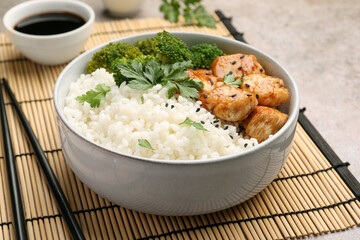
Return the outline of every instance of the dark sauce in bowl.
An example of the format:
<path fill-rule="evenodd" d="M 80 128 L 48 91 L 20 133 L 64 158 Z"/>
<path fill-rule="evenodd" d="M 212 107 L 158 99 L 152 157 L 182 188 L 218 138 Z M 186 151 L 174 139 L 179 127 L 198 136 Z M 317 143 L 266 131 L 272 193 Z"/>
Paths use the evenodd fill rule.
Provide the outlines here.
<path fill-rule="evenodd" d="M 22 20 L 17 24 L 15 25 L 14 29 L 22 33 L 36 35 L 52 35 L 64 33 L 74 30 L 84 25 L 86 21 L 82 17 L 70 12 L 62 11 L 60 12 L 50 12 L 42 13 L 30 16 Z"/>

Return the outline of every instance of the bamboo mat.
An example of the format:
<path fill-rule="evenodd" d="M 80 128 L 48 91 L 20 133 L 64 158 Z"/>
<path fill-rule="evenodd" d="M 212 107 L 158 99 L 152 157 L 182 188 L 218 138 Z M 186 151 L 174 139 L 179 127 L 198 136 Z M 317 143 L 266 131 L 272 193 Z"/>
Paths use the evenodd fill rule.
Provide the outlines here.
<path fill-rule="evenodd" d="M 302 113 L 299 114 L 305 128 L 298 123 L 293 147 L 285 166 L 274 181 L 260 193 L 244 203 L 219 212 L 199 216 L 173 217 L 149 215 L 123 208 L 112 203 L 94 193 L 78 180 L 69 167 L 62 153 L 56 124 L 52 97 L 54 85 L 58 75 L 65 65 L 50 67 L 36 64 L 24 58 L 11 44 L 2 32 L 0 38 L 0 76 L 8 80 L 39 140 L 79 222 L 87 239 L 146 239 L 150 238 L 175 239 L 284 239 L 344 230 L 360 224 L 360 204 L 355 196 L 359 186 L 347 169 L 347 163 L 343 163 L 335 157 L 336 161 L 329 161 L 335 155 L 331 151 L 321 151 L 313 139 L 321 140 Z M 27 227 L 30 239 L 70 239 L 70 236 L 32 151 L 11 105 L 6 98 L 8 115 L 21 187 Z M 125 36 L 150 31 L 175 30 L 201 32 L 239 39 L 243 36 L 234 29 L 228 18 L 217 12 L 216 18 L 217 28 L 213 29 L 171 23 L 158 18 L 125 20 L 98 23 L 85 48 L 88 49 L 106 41 Z M 0 239 L 14 239 L 13 219 L 11 215 L 11 202 L 8 189 L 4 156 L 1 147 L 0 152 Z"/>

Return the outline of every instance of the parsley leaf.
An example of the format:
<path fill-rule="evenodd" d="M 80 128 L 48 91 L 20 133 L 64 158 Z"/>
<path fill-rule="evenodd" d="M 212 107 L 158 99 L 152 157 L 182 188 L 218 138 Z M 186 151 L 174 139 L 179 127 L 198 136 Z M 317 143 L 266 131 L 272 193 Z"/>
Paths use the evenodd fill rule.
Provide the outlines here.
<path fill-rule="evenodd" d="M 182 14 L 185 20 L 185 23 L 188 25 L 196 21 L 199 26 L 204 26 L 212 28 L 216 28 L 215 21 L 211 14 L 209 14 L 201 4 L 201 0 L 162 0 L 162 4 L 160 7 L 160 11 L 164 13 L 164 18 L 172 22 L 178 22 L 179 16 Z"/>
<path fill-rule="evenodd" d="M 188 73 L 184 69 L 191 66 L 191 61 L 177 62 L 173 64 L 167 64 L 163 65 L 153 60 L 151 60 L 144 66 L 138 63 L 134 64 L 124 63 L 120 64 L 117 66 L 120 70 L 120 74 L 124 76 L 129 87 L 140 90 L 146 90 L 158 84 L 160 84 L 168 89 L 168 98 L 173 97 L 176 91 L 181 92 L 179 93 L 185 97 L 192 98 L 199 98 L 198 90 L 204 87 L 201 81 L 188 78 Z"/>
<path fill-rule="evenodd" d="M 85 93 L 87 94 L 84 94 L 75 98 L 77 101 L 81 103 L 88 102 L 92 108 L 99 107 L 100 105 L 101 104 L 105 102 L 106 93 L 110 91 L 110 87 L 103 84 L 98 84 L 97 86 L 96 84 L 95 90 L 90 90 Z"/>
<path fill-rule="evenodd" d="M 168 82 L 163 86 L 166 87 L 168 90 L 168 97 L 169 99 L 173 97 L 175 93 L 175 89 L 177 89 L 176 83 L 175 85 L 173 82 Z"/>
<path fill-rule="evenodd" d="M 143 67 L 142 64 L 136 61 L 133 61 L 130 65 L 129 63 L 123 64 L 121 64 L 117 65 L 117 67 L 121 72 L 122 75 L 127 78 L 131 79 L 144 80 L 145 78 L 143 71 Z"/>
<path fill-rule="evenodd" d="M 239 78 L 235 79 L 235 75 L 233 74 L 228 74 L 224 76 L 223 82 L 227 85 L 236 87 L 240 87 L 240 85 L 241 85 L 243 81 L 244 73 L 241 74 L 243 75 Z"/>
<path fill-rule="evenodd" d="M 156 84 L 161 78 L 164 72 L 163 68 L 162 70 L 160 64 L 153 60 L 152 60 L 148 62 L 148 63 L 145 67 L 144 75 L 152 84 Z"/>
<path fill-rule="evenodd" d="M 190 25 L 195 18 L 195 16 L 194 12 L 191 8 L 187 7 L 184 9 L 184 13 L 183 16 L 185 20 L 185 24 L 188 25 Z"/>
<path fill-rule="evenodd" d="M 160 11 L 163 12 L 164 16 L 165 19 L 170 21 L 173 22 L 178 22 L 178 18 L 180 14 L 179 7 L 180 9 L 180 3 L 175 0 L 170 0 L 170 2 L 169 2 L 166 0 L 161 1 L 163 2 L 161 6 L 160 7 Z"/>
<path fill-rule="evenodd" d="M 130 81 L 128 84 L 129 87 L 134 89 L 141 90 L 145 90 L 150 89 L 153 85 L 150 83 L 146 81 L 140 80 L 132 80 L 134 81 Z"/>
<path fill-rule="evenodd" d="M 162 66 L 162 67 L 164 71 L 164 79 L 168 81 L 174 80 L 178 80 L 186 78 L 188 75 L 188 73 L 183 69 L 190 67 L 191 65 L 191 60 L 187 61 L 181 62 L 177 62 L 173 64 L 167 64 Z"/>
<path fill-rule="evenodd" d="M 198 6 L 194 11 L 195 18 L 200 26 L 206 26 L 211 28 L 215 28 L 215 22 L 214 18 L 210 14 L 206 12 L 205 8 L 202 6 Z"/>
<path fill-rule="evenodd" d="M 177 88 L 184 97 L 193 98 L 199 98 L 200 96 L 198 92 L 203 86 L 201 80 L 187 78 L 182 81 L 180 81 L 176 82 L 176 86 Z M 200 85 L 199 83 L 198 81 L 200 81 Z"/>
<path fill-rule="evenodd" d="M 152 150 L 155 150 L 148 141 L 149 140 L 143 139 L 138 139 L 138 142 L 139 146 Z"/>
<path fill-rule="evenodd" d="M 195 127 L 196 129 L 204 131 L 209 131 L 203 127 L 202 124 L 197 122 L 193 121 L 187 117 L 183 122 L 178 125 L 180 125 L 184 124 Z"/>

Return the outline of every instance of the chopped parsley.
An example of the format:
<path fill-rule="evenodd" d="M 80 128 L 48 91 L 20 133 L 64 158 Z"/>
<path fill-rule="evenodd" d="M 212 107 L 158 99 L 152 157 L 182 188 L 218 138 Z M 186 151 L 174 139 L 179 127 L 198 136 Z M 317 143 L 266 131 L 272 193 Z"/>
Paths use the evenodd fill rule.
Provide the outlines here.
<path fill-rule="evenodd" d="M 95 90 L 90 90 L 85 93 L 87 94 L 84 94 L 75 98 L 77 101 L 81 103 L 88 102 L 92 108 L 96 108 L 100 106 L 100 104 L 104 103 L 105 101 L 106 94 L 110 91 L 110 87 L 103 84 L 98 84 L 97 86 L 96 84 Z"/>
<path fill-rule="evenodd" d="M 199 98 L 198 90 L 204 87 L 201 80 L 195 79 L 189 79 L 188 74 L 184 69 L 191 66 L 191 61 L 177 62 L 173 64 L 161 64 L 151 59 L 144 67 L 141 63 L 134 61 L 130 64 L 131 63 L 124 63 L 117 65 L 117 67 L 125 78 L 127 85 L 131 88 L 139 90 L 146 90 L 158 84 L 160 84 L 168 89 L 168 98 L 172 98 L 177 90 L 183 97 L 193 98 Z M 115 83 L 120 87 L 121 82 Z"/>
<path fill-rule="evenodd" d="M 148 141 L 149 140 L 143 139 L 138 139 L 138 142 L 139 146 L 152 150 L 155 150 Z"/>
<path fill-rule="evenodd" d="M 234 74 L 228 74 L 224 76 L 224 78 L 223 82 L 227 85 L 236 87 L 240 87 L 240 85 L 241 85 L 243 81 L 244 74 L 243 72 L 241 77 L 236 79 Z"/>
<path fill-rule="evenodd" d="M 160 7 L 160 11 L 164 14 L 164 19 L 168 20 L 172 22 L 178 22 L 179 16 L 183 16 L 187 25 L 191 24 L 195 22 L 200 26 L 204 26 L 212 28 L 216 28 L 215 21 L 211 14 L 209 14 L 201 3 L 202 0 L 162 0 L 162 4 Z"/>
<path fill-rule="evenodd" d="M 183 122 L 178 125 L 180 125 L 184 124 L 195 127 L 196 129 L 204 131 L 208 131 L 209 130 L 205 129 L 201 123 L 193 121 L 187 117 Z"/>

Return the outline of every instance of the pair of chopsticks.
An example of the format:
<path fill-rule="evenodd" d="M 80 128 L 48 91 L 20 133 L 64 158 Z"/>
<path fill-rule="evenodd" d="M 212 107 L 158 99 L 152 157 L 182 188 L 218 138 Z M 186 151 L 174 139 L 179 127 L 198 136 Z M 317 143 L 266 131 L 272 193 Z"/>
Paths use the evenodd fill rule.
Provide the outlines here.
<path fill-rule="evenodd" d="M 16 239 L 23 240 L 28 238 L 25 224 L 25 220 L 17 173 L 15 161 L 7 118 L 4 100 L 2 92 L 2 85 L 3 85 L 9 96 L 16 111 L 37 158 L 38 162 L 41 167 L 60 210 L 68 227 L 73 239 L 85 239 L 82 231 L 73 213 L 57 179 L 49 164 L 44 152 L 41 147 L 30 125 L 23 112 L 10 87 L 8 83 L 5 79 L 2 79 L 2 83 L 0 83 L 0 101 L 1 123 L 3 138 L 4 150 L 6 161 L 9 184 L 10 190 L 16 235 Z"/>

